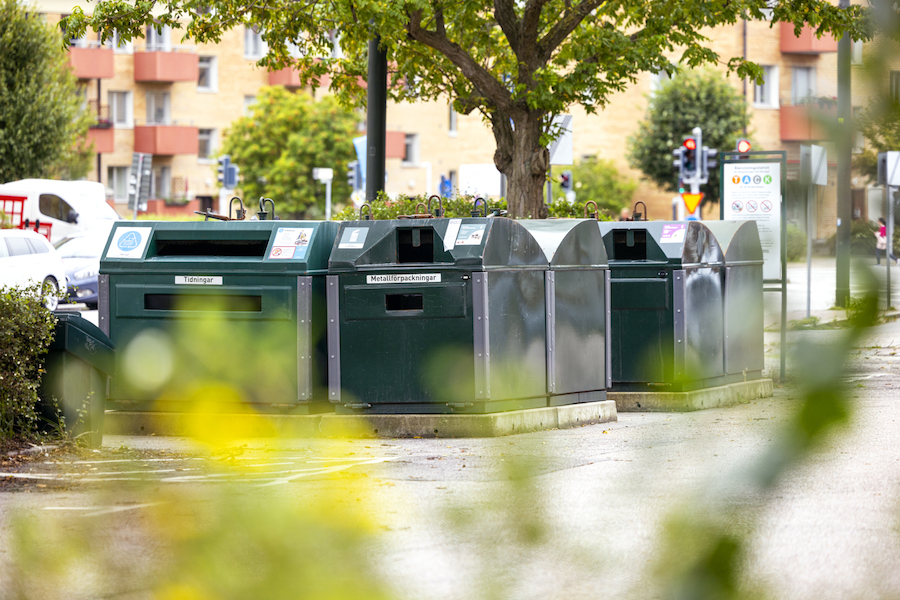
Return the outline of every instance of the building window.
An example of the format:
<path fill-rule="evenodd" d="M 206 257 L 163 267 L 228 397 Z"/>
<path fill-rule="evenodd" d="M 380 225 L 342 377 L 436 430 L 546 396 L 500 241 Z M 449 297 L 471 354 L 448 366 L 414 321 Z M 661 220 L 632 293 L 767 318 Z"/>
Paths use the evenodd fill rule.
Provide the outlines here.
<path fill-rule="evenodd" d="M 243 101 L 243 112 L 244 116 L 248 116 L 252 114 L 253 110 L 252 108 L 256 103 L 258 97 L 251 95 L 245 95 Z"/>
<path fill-rule="evenodd" d="M 158 33 L 154 27 L 150 26 L 146 30 L 146 51 L 150 52 L 157 51 L 167 52 L 171 50 L 171 29 L 168 27 L 163 27 Z"/>
<path fill-rule="evenodd" d="M 778 70 L 776 66 L 770 65 L 762 65 L 763 75 L 763 84 L 754 84 L 754 98 L 753 103 L 756 108 L 778 108 Z"/>
<path fill-rule="evenodd" d="M 132 92 L 128 91 L 110 91 L 108 94 L 108 99 L 110 118 L 115 127 L 125 128 L 129 128 L 133 127 L 133 99 Z"/>
<path fill-rule="evenodd" d="M 198 140 L 198 160 L 203 161 L 210 161 L 213 159 L 213 155 L 215 140 L 215 129 L 199 129 Z"/>
<path fill-rule="evenodd" d="M 402 162 L 409 165 L 414 165 L 419 163 L 419 134 L 405 134 L 405 143 L 404 154 Z"/>
<path fill-rule="evenodd" d="M 125 202 L 128 198 L 128 183 L 130 168 L 129 166 L 109 166 L 107 170 L 107 187 L 112 190 L 115 201 L 120 202 Z"/>
<path fill-rule="evenodd" d="M 792 78 L 791 101 L 793 105 L 798 105 L 807 102 L 816 95 L 816 72 L 814 67 L 792 67 Z"/>
<path fill-rule="evenodd" d="M 198 59 L 198 91 L 207 92 L 215 92 L 218 90 L 217 63 L 216 57 L 208 56 L 200 56 Z"/>
<path fill-rule="evenodd" d="M 146 98 L 147 120 L 147 125 L 168 125 L 170 121 L 170 96 L 168 92 L 146 92 Z"/>
<path fill-rule="evenodd" d="M 131 41 L 124 41 L 118 31 L 114 31 L 112 37 L 106 43 L 107 46 L 113 48 L 114 52 L 118 54 L 130 54 L 133 50 L 133 46 Z"/>
<path fill-rule="evenodd" d="M 455 137 L 458 133 L 458 113 L 454 109 L 452 101 L 449 107 L 449 117 L 448 134 Z"/>
<path fill-rule="evenodd" d="M 261 59 L 267 52 L 267 44 L 262 38 L 262 34 L 254 27 L 245 27 L 244 34 L 244 57 L 250 59 Z"/>
<path fill-rule="evenodd" d="M 149 194 L 151 198 L 162 199 L 167 199 L 171 198 L 171 167 L 164 166 L 153 169 Z"/>

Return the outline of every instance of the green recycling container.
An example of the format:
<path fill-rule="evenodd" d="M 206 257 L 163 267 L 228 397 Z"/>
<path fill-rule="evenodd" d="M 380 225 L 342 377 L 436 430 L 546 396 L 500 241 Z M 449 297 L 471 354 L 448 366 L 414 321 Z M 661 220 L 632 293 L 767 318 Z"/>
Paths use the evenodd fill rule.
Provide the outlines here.
<path fill-rule="evenodd" d="M 72 436 L 84 436 L 92 448 L 101 447 L 109 377 L 115 373 L 115 348 L 108 336 L 92 323 L 73 312 L 55 311 L 57 322 L 44 364 L 44 372 L 39 391 L 43 414 L 50 420 L 56 420 L 60 410 L 64 418 L 67 432 Z"/>
<path fill-rule="evenodd" d="M 708 227 L 699 221 L 678 222 L 638 221 L 634 222 L 600 222 L 599 227 L 608 253 L 611 280 L 612 389 L 616 391 L 644 391 L 651 390 L 684 391 L 720 385 L 726 382 L 724 369 L 723 280 L 724 257 L 717 240 Z"/>
<path fill-rule="evenodd" d="M 111 383 L 109 406 L 121 409 L 175 411 L 207 410 L 228 411 L 248 406 L 261 411 L 307 413 L 331 409 L 326 397 L 325 324 L 325 278 L 328 258 L 339 224 L 332 222 L 269 220 L 265 221 L 151 222 L 118 222 L 112 230 L 101 260 L 99 283 L 99 324 L 119 348 L 117 375 Z"/>
<path fill-rule="evenodd" d="M 764 314 L 763 291 L 763 255 L 756 221 L 708 221 L 704 222 L 716 237 L 723 252 L 725 267 L 723 275 L 724 297 L 724 369 L 729 381 L 741 381 L 761 378 L 764 367 Z"/>
<path fill-rule="evenodd" d="M 547 389 L 550 405 L 557 405 L 606 400 L 606 391 L 611 385 L 609 320 L 610 275 L 606 250 L 595 219 L 550 219 L 546 220 L 525 220 L 519 222 L 534 236 L 544 252 L 550 266 L 545 275 L 546 344 L 547 356 Z"/>
<path fill-rule="evenodd" d="M 520 223 L 503 217 L 474 217 L 458 219 L 436 218 L 343 222 L 330 257 L 327 284 L 329 383 L 328 397 L 339 413 L 479 413 L 547 406 L 544 283 L 548 262 L 538 242 Z"/>

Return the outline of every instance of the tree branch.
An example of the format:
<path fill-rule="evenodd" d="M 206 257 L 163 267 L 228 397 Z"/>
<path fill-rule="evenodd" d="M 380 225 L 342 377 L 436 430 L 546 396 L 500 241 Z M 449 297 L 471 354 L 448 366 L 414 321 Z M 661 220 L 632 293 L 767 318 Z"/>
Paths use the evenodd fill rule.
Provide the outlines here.
<path fill-rule="evenodd" d="M 483 97 L 499 108 L 509 110 L 514 107 L 510 92 L 499 83 L 487 70 L 482 67 L 466 52 L 457 44 L 438 32 L 426 30 L 421 26 L 422 10 L 408 12 L 408 19 L 406 27 L 409 37 L 441 53 L 451 61 L 474 86 Z"/>
<path fill-rule="evenodd" d="M 519 21 L 516 15 L 513 0 L 494 0 L 494 12 L 496 20 L 507 39 L 511 48 L 518 58 L 520 54 L 522 40 Z"/>
<path fill-rule="evenodd" d="M 568 10 L 536 45 L 538 58 L 543 63 L 548 61 L 556 49 L 577 27 L 593 10 L 604 4 L 607 0 L 582 0 L 572 11 Z"/>

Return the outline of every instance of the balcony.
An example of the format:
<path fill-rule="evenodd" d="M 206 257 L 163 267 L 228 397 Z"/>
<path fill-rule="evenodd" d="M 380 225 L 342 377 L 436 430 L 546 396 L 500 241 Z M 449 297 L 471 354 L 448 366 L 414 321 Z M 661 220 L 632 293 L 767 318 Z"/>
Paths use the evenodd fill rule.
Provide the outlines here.
<path fill-rule="evenodd" d="M 98 41 L 87 42 L 79 40 L 78 42 L 73 42 L 69 49 L 68 62 L 77 78 L 82 80 L 95 79 L 109 79 L 114 77 L 114 54 L 112 49 L 101 45 Z"/>
<path fill-rule="evenodd" d="M 158 155 L 197 154 L 199 147 L 198 127 L 175 125 L 146 125 L 134 127 L 134 151 Z"/>
<path fill-rule="evenodd" d="M 198 56 L 192 52 L 164 51 L 154 51 L 150 52 L 134 52 L 134 81 L 139 82 L 162 82 L 197 81 L 199 73 Z"/>
<path fill-rule="evenodd" d="M 303 87 L 300 82 L 300 72 L 295 68 L 291 67 L 287 67 L 276 71 L 270 71 L 268 74 L 268 85 L 281 85 L 290 88 L 298 88 Z"/>
<path fill-rule="evenodd" d="M 780 111 L 780 129 L 782 141 L 799 141 L 803 142 L 810 141 L 832 139 L 833 135 L 828 126 L 832 124 L 836 125 L 837 109 L 833 106 L 821 108 L 816 104 L 802 104 L 794 106 L 781 106 Z"/>
<path fill-rule="evenodd" d="M 115 130 L 109 127 L 105 128 L 91 127 L 88 131 L 87 138 L 89 142 L 93 142 L 94 152 L 101 154 L 110 153 L 114 151 L 114 136 Z"/>
<path fill-rule="evenodd" d="M 831 52 L 837 52 L 838 41 L 829 34 L 824 34 L 821 39 L 816 37 L 815 29 L 808 25 L 804 25 L 799 36 L 794 36 L 794 28 L 793 24 L 786 22 L 780 22 L 780 49 L 782 53 L 791 54 L 817 54 Z"/>

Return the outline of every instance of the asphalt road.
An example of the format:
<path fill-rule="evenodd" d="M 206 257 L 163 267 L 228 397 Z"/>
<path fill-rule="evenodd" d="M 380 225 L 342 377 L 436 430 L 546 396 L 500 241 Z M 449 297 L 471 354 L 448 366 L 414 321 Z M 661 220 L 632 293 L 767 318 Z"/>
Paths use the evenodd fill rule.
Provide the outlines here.
<path fill-rule="evenodd" d="M 102 452 L 51 453 L 0 467 L 8 475 L 0 486 L 0 597 L 146 597 L 153 581 L 179 569 L 179 537 L 152 534 L 166 523 L 182 523 L 188 530 L 224 511 L 222 500 L 244 501 L 276 516 L 285 504 L 343 524 L 364 517 L 361 553 L 347 555 L 354 543 L 343 541 L 333 564 L 352 565 L 351 573 L 380 580 L 391 595 L 401 598 L 640 598 L 664 596 L 668 580 L 657 573 L 667 550 L 665 525 L 675 514 L 745 532 L 747 546 L 739 581 L 748 588 L 761 588 L 774 598 L 867 598 L 900 595 L 900 536 L 898 532 L 900 449 L 898 443 L 900 369 L 893 339 L 900 345 L 900 324 L 878 326 L 851 357 L 851 419 L 806 460 L 790 468 L 771 490 L 761 492 L 753 481 L 800 403 L 799 393 L 779 388 L 775 397 L 732 408 L 677 414 L 620 413 L 617 423 L 491 439 L 383 440 L 257 440 L 223 449 L 183 439 L 107 436 Z M 107 540 L 87 553 L 82 569 L 93 575 L 66 579 L 63 592 L 55 596 L 51 576 L 10 596 L 21 576 L 12 534 L 24 522 L 37 528 L 23 539 L 50 557 L 71 538 Z M 284 519 L 286 551 L 304 554 L 302 565 L 331 554 L 291 531 L 291 512 Z M 790 339 L 831 339 L 840 332 L 802 332 Z M 266 532 L 264 522 L 248 529 Z"/>

